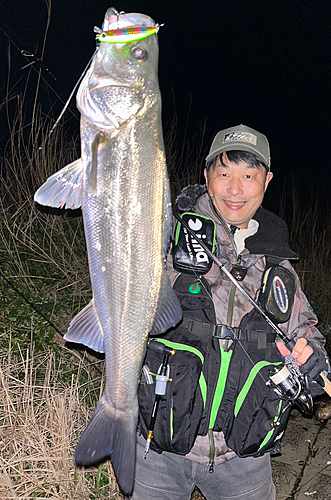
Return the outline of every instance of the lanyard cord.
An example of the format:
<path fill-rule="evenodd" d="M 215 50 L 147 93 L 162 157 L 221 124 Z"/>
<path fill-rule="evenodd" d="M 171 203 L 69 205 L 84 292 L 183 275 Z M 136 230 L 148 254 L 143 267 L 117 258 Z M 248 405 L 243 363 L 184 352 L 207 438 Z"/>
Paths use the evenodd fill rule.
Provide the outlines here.
<path fill-rule="evenodd" d="M 39 70 L 33 65 L 33 62 L 37 62 L 40 66 L 43 69 L 55 80 L 57 81 L 57 78 L 51 72 L 43 63 L 40 59 L 35 56 L 35 54 L 31 53 L 27 50 L 21 49 L 19 47 L 4 29 L 0 26 L 1 30 L 12 44 L 20 53 L 24 57 L 28 63 L 23 69 L 30 65 L 39 75 Z M 40 76 L 43 81 L 63 104 L 65 104 L 64 100 L 61 97 L 42 75 Z M 70 109 L 70 113 L 77 119 L 78 119 L 77 115 Z M 31 59 L 33 60 L 31 63 Z"/>
<path fill-rule="evenodd" d="M 276 333 L 285 344 L 290 351 L 292 351 L 295 345 L 295 341 L 292 339 L 287 337 L 286 334 L 281 331 L 278 326 L 274 324 L 260 306 L 246 291 L 240 284 L 210 250 L 206 244 L 199 238 L 199 243 L 208 255 L 220 268 L 243 295 L 264 318 L 269 325 Z M 325 374 L 322 371 L 315 380 L 324 390 L 326 392 L 331 396 L 331 382 L 327 379 Z M 291 371 L 295 372 L 298 377 L 302 377 L 299 367 L 295 364 L 295 360 L 291 353 L 286 357 L 288 361 L 287 366 L 291 365 Z M 192 236 L 196 239 L 198 238 L 194 231 L 189 226 L 177 213 L 173 212 L 174 217 L 179 221 Z"/>
<path fill-rule="evenodd" d="M 230 306 L 231 312 L 231 321 L 232 319 L 233 305 L 236 286 L 234 282 L 238 283 L 240 292 L 243 289 L 245 298 L 249 297 L 249 302 L 256 304 L 254 300 L 249 295 L 241 286 L 218 259 L 216 258 L 202 240 L 196 236 L 194 232 L 188 225 L 177 213 L 173 212 L 173 214 L 178 221 L 187 229 L 189 233 L 197 239 L 203 248 L 206 252 L 215 262 L 221 270 L 223 270 L 228 277 L 229 274 L 232 285 L 230 291 L 230 301 L 232 301 L 232 309 Z M 191 269 L 194 274 L 196 278 L 204 288 L 208 296 L 212 301 L 215 307 L 212 295 L 208 290 L 198 274 L 195 270 L 191 264 Z M 238 336 L 236 334 L 234 330 L 232 330 L 234 337 L 235 341 L 239 344 L 245 354 L 254 367 L 254 362 L 244 347 Z M 258 373 L 261 378 L 266 383 L 267 381 L 264 377 L 260 371 Z M 231 322 L 227 324 L 231 329 Z M 229 319 L 229 309 L 228 312 L 228 321 Z M 216 306 L 217 311 L 218 306 Z"/>
<path fill-rule="evenodd" d="M 208 255 L 219 267 L 226 275 L 229 279 L 244 296 L 258 311 L 264 318 L 269 325 L 279 336 L 284 343 L 287 344 L 292 341 L 270 320 L 270 319 L 259 305 L 246 291 L 240 284 L 231 274 L 214 254 L 210 250 L 206 244 L 200 238 L 199 243 Z M 197 235 L 195 233 L 189 226 L 177 213 L 173 212 L 175 217 L 185 228 L 194 238 L 198 239 Z"/>

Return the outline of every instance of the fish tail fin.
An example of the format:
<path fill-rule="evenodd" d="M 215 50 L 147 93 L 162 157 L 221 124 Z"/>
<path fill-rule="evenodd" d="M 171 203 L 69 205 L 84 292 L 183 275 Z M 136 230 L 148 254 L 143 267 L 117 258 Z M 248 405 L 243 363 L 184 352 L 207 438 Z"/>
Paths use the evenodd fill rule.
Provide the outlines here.
<path fill-rule="evenodd" d="M 125 495 L 130 496 L 133 490 L 135 471 L 136 443 L 137 417 L 131 414 L 131 418 L 119 419 L 108 415 L 108 404 L 103 397 L 102 397 L 75 450 L 75 461 L 78 466 L 90 466 L 102 462 L 105 458 L 110 458 L 119 486 Z"/>

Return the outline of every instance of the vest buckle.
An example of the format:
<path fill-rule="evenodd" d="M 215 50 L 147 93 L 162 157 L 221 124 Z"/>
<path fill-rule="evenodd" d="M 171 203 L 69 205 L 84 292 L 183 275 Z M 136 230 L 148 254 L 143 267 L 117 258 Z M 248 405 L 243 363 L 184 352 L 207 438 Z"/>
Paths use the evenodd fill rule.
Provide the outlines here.
<path fill-rule="evenodd" d="M 220 324 L 215 324 L 217 325 L 213 325 L 213 331 L 212 333 L 213 337 L 220 339 L 233 340 L 234 340 L 234 336 L 233 329 L 230 327 L 226 325 Z"/>

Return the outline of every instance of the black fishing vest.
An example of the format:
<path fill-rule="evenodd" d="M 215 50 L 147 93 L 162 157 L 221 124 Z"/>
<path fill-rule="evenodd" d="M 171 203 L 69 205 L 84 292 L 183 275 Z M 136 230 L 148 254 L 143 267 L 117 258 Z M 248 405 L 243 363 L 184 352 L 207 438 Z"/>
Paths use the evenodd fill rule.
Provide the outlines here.
<path fill-rule="evenodd" d="M 214 307 L 208 282 L 203 276 L 198 283 L 193 276 L 180 274 L 173 287 L 180 301 L 183 311 L 183 320 L 177 327 L 169 330 L 161 336 L 155 336 L 154 339 L 175 350 L 176 354 L 169 359 L 169 380 L 165 395 L 161 397 L 156 417 L 151 448 L 159 452 L 167 451 L 185 455 L 191 450 L 197 435 L 206 435 L 210 429 L 217 431 L 223 431 L 227 445 L 241 457 L 261 455 L 276 448 L 285 428 L 289 414 L 291 405 L 279 398 L 275 391 L 266 384 L 271 368 L 282 364 L 282 358 L 275 344 L 275 333 L 260 314 L 254 309 L 244 316 L 238 328 L 229 328 L 224 325 L 217 325 Z M 141 432 L 146 438 L 149 427 L 155 396 L 155 377 L 142 376 L 138 394 Z M 162 355 L 147 348 L 144 364 L 144 373 L 157 373 L 162 363 Z M 220 347 L 220 338 L 233 341 L 227 350 Z"/>

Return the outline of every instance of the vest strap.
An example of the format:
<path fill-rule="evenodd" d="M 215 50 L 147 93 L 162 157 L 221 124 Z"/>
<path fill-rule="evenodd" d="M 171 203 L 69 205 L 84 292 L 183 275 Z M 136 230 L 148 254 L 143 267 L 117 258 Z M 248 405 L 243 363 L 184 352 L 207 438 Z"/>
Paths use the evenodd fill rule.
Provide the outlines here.
<path fill-rule="evenodd" d="M 186 329 L 190 332 L 198 335 L 209 334 L 216 338 L 224 340 L 243 340 L 258 343 L 258 349 L 265 348 L 267 343 L 271 343 L 275 342 L 276 334 L 275 332 L 268 332 L 264 330 L 251 331 L 236 327 L 232 327 L 222 324 L 215 324 L 202 322 L 201 320 L 186 316 L 185 316 L 180 326 Z"/>

